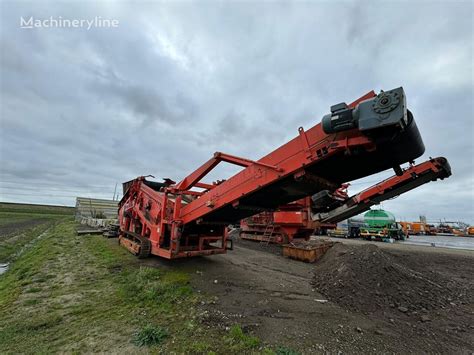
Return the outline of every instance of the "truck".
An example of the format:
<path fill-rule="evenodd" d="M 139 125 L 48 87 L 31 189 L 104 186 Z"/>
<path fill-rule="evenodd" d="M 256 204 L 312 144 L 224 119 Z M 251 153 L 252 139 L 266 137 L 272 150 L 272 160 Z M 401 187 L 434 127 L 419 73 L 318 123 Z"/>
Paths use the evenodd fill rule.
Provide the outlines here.
<path fill-rule="evenodd" d="M 364 214 L 364 219 L 366 226 L 361 228 L 360 232 L 360 236 L 365 239 L 374 240 L 390 241 L 391 240 L 405 240 L 408 235 L 404 231 L 402 225 L 396 222 L 395 216 L 389 212 L 381 209 L 374 210 L 370 210 Z"/>

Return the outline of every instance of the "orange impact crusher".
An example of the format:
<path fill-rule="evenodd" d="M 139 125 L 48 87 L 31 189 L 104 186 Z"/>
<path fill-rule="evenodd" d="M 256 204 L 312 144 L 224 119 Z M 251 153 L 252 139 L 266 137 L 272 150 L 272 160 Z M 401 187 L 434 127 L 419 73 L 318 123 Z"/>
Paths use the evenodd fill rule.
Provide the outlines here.
<path fill-rule="evenodd" d="M 312 224 L 334 223 L 365 211 L 372 205 L 410 190 L 427 182 L 451 176 L 450 166 L 445 158 L 436 158 L 415 166 L 413 161 L 424 153 L 424 145 L 412 114 L 407 108 L 404 90 L 400 87 L 377 95 L 372 91 L 350 104 L 341 103 L 331 107 L 330 112 L 323 117 L 321 122 L 308 129 L 298 128 L 296 137 L 257 161 L 242 158 L 218 152 L 208 161 L 178 183 L 166 178 L 163 182 L 151 181 L 142 176 L 124 184 L 124 195 L 119 204 L 119 243 L 139 257 L 146 257 L 151 254 L 170 259 L 224 253 L 229 247 L 226 227 L 261 212 L 284 212 L 284 207 L 317 194 L 331 197 L 348 182 L 392 168 L 396 175 L 354 196 L 336 200 L 323 198 L 312 204 L 308 217 Z M 228 179 L 207 184 L 201 180 L 221 162 L 242 166 L 242 170 Z M 408 169 L 402 169 L 400 164 L 410 163 Z"/>

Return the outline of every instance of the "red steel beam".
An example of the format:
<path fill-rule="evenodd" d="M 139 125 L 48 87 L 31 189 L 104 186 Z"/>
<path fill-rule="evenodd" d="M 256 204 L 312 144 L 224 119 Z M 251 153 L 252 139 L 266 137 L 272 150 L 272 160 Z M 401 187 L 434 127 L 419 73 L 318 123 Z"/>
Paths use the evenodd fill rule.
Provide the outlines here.
<path fill-rule="evenodd" d="M 303 134 L 307 144 L 303 144 L 301 137 L 302 133 L 298 136 L 258 161 L 242 160 L 250 164 L 243 170 L 204 194 L 199 198 L 182 207 L 180 218 L 184 224 L 198 220 L 210 212 L 231 203 L 236 203 L 240 198 L 289 175 L 303 173 L 306 166 L 313 164 L 317 161 L 344 150 L 348 151 L 353 146 L 364 146 L 368 149 L 373 149 L 373 143 L 368 137 L 357 135 L 358 132 L 346 132 L 343 138 L 337 140 L 338 134 L 326 135 L 323 131 L 321 125 L 317 124 Z M 213 167 L 218 164 L 208 164 L 214 162 L 214 158 L 190 175 L 191 178 L 186 178 L 175 188 L 183 189 L 204 176 L 203 172 L 208 173 L 212 168 L 208 169 L 209 165 Z M 315 152 L 319 150 L 325 151 L 324 155 L 320 156 Z"/>
<path fill-rule="evenodd" d="M 210 172 L 215 167 L 222 161 L 230 163 L 236 165 L 244 167 L 248 167 L 254 164 L 277 170 L 279 169 L 274 166 L 266 164 L 262 162 L 257 162 L 247 159 L 220 152 L 216 152 L 213 157 L 192 173 L 186 177 L 180 182 L 175 186 L 170 188 L 170 191 L 183 191 L 188 190 L 193 187 L 203 187 L 207 186 L 214 187 L 214 185 L 211 185 L 200 183 L 200 180 Z"/>

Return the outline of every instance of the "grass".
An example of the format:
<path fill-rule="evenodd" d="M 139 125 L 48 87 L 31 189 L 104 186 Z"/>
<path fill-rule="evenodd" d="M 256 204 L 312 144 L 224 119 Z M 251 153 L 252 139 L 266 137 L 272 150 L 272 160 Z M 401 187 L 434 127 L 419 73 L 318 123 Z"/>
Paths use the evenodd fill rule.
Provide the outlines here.
<path fill-rule="evenodd" d="M 257 348 L 260 344 L 260 340 L 257 337 L 246 335 L 243 331 L 239 325 L 235 325 L 230 328 L 230 333 L 227 340 L 230 345 L 231 349 L 237 352 L 245 351 L 245 350 Z"/>
<path fill-rule="evenodd" d="M 202 354 L 275 353 L 263 346 L 258 338 L 245 334 L 237 324 L 227 331 L 206 326 L 201 323 L 197 305 L 201 302 L 200 296 L 193 291 L 189 283 L 190 274 L 182 271 L 172 271 L 143 266 L 142 262 L 117 245 L 116 240 L 108 240 L 99 236 L 76 236 L 74 223 L 71 218 L 50 225 L 49 230 L 13 262 L 9 270 L 0 277 L 0 353 L 110 352 L 129 353 L 198 353 Z"/>
<path fill-rule="evenodd" d="M 0 203 L 0 263 L 11 262 L 21 250 L 55 223 L 64 219 L 71 218 L 74 210 L 68 207 L 54 206 L 47 206 L 26 204 Z"/>
<path fill-rule="evenodd" d="M 135 345 L 140 346 L 149 346 L 158 345 L 162 343 L 168 336 L 168 332 L 165 328 L 158 326 L 154 326 L 149 324 L 142 328 L 142 329 L 135 333 L 133 341 Z"/>
<path fill-rule="evenodd" d="M 301 354 L 297 351 L 290 348 L 285 347 L 281 346 L 280 346 L 276 349 L 275 354 L 278 355 L 299 355 Z"/>
<path fill-rule="evenodd" d="M 64 219 L 72 218 L 67 216 L 59 214 L 41 213 L 37 211 L 34 213 L 28 213 L 26 209 L 17 212 L 5 211 L 0 207 L 0 263 L 11 262 L 15 256 L 23 250 L 25 246 L 31 243 L 40 235 L 53 225 Z M 49 210 L 44 211 L 49 213 Z"/>
<path fill-rule="evenodd" d="M 28 204 L 8 203 L 4 202 L 0 202 L 0 212 L 21 213 L 32 215 L 40 214 L 43 215 L 53 215 L 72 216 L 74 213 L 74 207 L 56 206 L 44 205 Z"/>
<path fill-rule="evenodd" d="M 0 227 L 3 226 L 18 224 L 18 223 L 30 221 L 36 217 L 26 213 L 3 212 L 0 212 Z M 44 216 L 39 216 L 42 217 Z"/>
<path fill-rule="evenodd" d="M 137 270 L 133 270 L 124 274 L 124 282 L 121 289 L 122 293 L 125 297 L 145 305 L 153 306 L 168 310 L 172 309 L 172 306 L 186 298 L 192 294 L 192 290 L 188 284 L 189 280 L 189 275 L 177 272 L 168 272 L 164 274 L 157 269 L 141 267 Z"/>

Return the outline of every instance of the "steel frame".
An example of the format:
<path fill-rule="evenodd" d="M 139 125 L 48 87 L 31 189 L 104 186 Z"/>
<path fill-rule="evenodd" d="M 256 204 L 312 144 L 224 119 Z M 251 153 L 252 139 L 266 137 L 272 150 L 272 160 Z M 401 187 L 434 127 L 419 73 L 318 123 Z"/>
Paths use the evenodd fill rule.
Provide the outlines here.
<path fill-rule="evenodd" d="M 329 159 L 337 154 L 351 155 L 354 149 L 369 152 L 375 151 L 377 147 L 373 140 L 356 129 L 332 134 L 326 134 L 319 123 L 306 131 L 300 126 L 297 136 L 288 142 L 257 161 L 218 152 L 209 160 L 176 184 L 169 180 L 158 189 L 148 186 L 143 176 L 127 183 L 128 188 L 119 204 L 119 215 L 122 237 L 128 232 L 136 233 L 150 241 L 152 254 L 170 259 L 200 255 L 207 255 L 225 253 L 227 248 L 227 221 L 208 218 L 213 212 L 229 206 L 236 208 L 245 207 L 251 210 L 253 206 L 241 206 L 241 199 L 265 188 L 271 187 L 284 179 L 297 182 L 305 176 L 316 185 L 335 191 L 340 185 L 309 173 L 307 169 L 317 163 Z M 211 184 L 200 181 L 222 161 L 243 167 L 241 171 L 225 181 L 217 181 Z M 359 103 L 375 96 L 375 92 L 371 91 L 348 106 L 355 107 Z"/>

